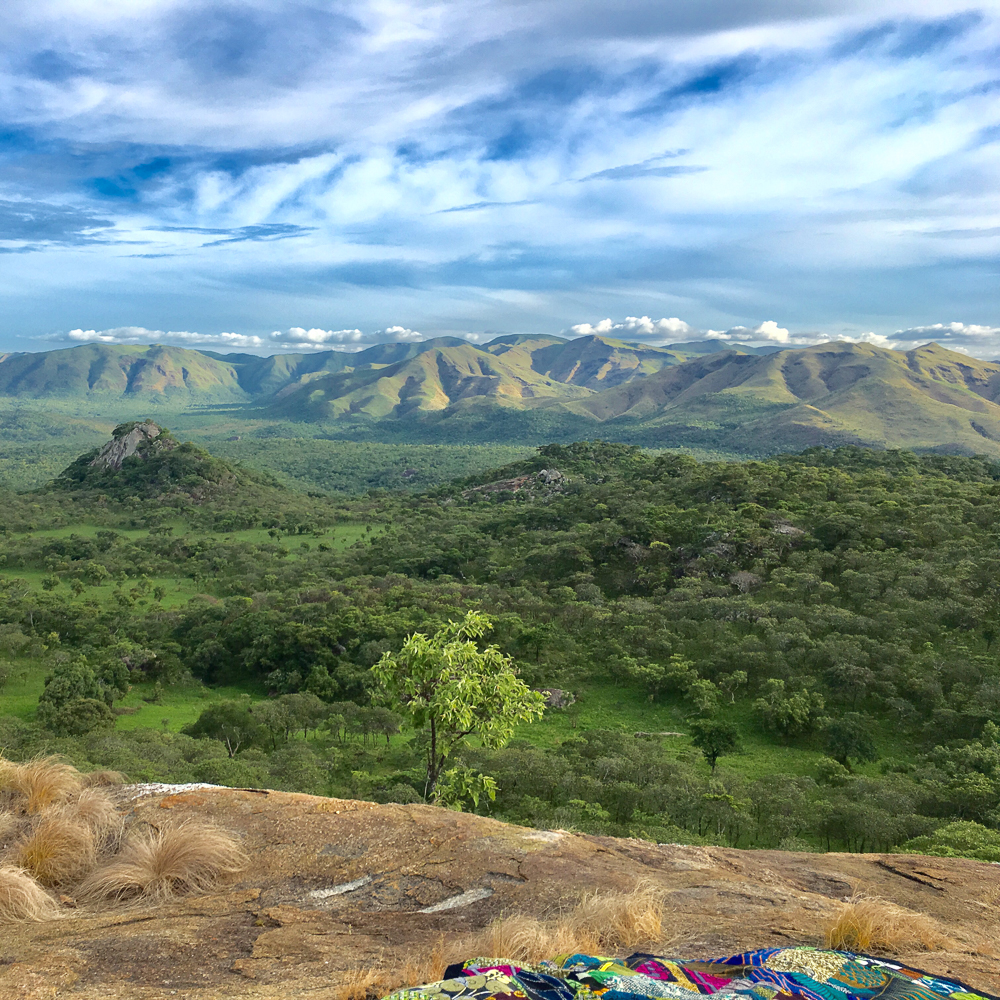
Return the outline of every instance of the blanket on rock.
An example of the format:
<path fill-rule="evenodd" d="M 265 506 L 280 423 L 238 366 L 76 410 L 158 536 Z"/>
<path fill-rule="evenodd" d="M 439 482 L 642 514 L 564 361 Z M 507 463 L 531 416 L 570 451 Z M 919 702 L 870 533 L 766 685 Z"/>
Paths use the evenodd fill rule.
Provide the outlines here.
<path fill-rule="evenodd" d="M 990 994 L 886 960 L 864 955 L 802 947 L 756 950 L 731 957 L 692 961 L 640 954 L 621 959 L 576 954 L 561 956 L 533 965 L 516 965 L 505 960 L 480 958 L 449 967 L 442 982 L 396 991 L 389 1000 L 611 1000 L 694 1000 L 698 993 L 719 1000 L 915 1000 L 1000 1000 Z"/>

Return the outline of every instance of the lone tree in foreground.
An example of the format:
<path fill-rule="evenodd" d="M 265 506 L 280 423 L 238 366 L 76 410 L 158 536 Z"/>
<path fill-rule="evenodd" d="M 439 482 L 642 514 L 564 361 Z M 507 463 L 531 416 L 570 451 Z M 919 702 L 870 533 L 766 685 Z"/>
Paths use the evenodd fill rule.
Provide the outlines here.
<path fill-rule="evenodd" d="M 471 610 L 460 623 L 450 622 L 431 637 L 418 632 L 407 637 L 399 653 L 388 653 L 371 669 L 381 688 L 381 699 L 400 706 L 427 735 L 425 798 L 432 797 L 449 757 L 465 737 L 475 734 L 487 749 L 499 749 L 509 742 L 517 724 L 540 719 L 544 709 L 544 695 L 531 690 L 517 675 L 512 660 L 492 644 L 480 649 L 477 642 L 493 628 L 489 617 Z"/>

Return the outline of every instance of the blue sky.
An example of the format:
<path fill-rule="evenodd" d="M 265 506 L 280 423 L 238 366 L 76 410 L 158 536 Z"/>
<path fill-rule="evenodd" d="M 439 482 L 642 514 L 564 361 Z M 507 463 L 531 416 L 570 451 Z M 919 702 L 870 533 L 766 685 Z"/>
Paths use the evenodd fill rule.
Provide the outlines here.
<path fill-rule="evenodd" d="M 976 4 L 939 0 L 617 0 L 308 0 L 257 2 L 139 0 L 16 0 L 6 7 L 0 61 L 0 350 L 39 350 L 89 341 L 174 344 L 259 352 L 363 346 L 374 341 L 456 335 L 480 342 L 501 333 L 602 333 L 658 343 L 705 337 L 792 344 L 847 338 L 905 346 L 933 339 L 984 357 L 1000 357 L 1000 0 Z"/>

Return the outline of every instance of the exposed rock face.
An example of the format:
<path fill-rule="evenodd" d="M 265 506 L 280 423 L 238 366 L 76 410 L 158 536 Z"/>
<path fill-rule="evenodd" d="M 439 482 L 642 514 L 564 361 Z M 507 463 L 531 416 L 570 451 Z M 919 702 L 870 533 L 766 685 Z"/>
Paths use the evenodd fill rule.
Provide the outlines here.
<path fill-rule="evenodd" d="M 144 445 L 160 438 L 164 430 L 151 420 L 147 420 L 141 423 L 130 423 L 122 424 L 115 428 L 112 439 L 101 450 L 97 457 L 89 463 L 91 467 L 120 470 L 125 459 L 143 450 Z M 173 439 L 159 441 L 161 449 L 168 449 L 174 445 Z"/>
<path fill-rule="evenodd" d="M 337 1000 L 351 970 L 379 964 L 394 970 L 429 954 L 443 936 L 446 944 L 502 915 L 550 915 L 596 889 L 629 890 L 640 880 L 652 881 L 666 896 L 665 940 L 650 947 L 689 958 L 734 954 L 746 949 L 822 943 L 824 929 L 840 911 L 842 900 L 858 888 L 933 918 L 949 941 L 936 951 L 907 950 L 896 957 L 910 966 L 955 977 L 994 994 L 998 992 L 1000 865 L 955 859 L 894 855 L 810 854 L 669 845 L 522 828 L 478 816 L 420 805 L 381 805 L 278 792 L 161 786 L 133 801 L 130 823 L 160 825 L 190 819 L 209 820 L 238 835 L 253 862 L 239 880 L 218 892 L 159 905 L 65 908 L 63 918 L 38 924 L 5 925 L 0 932 L 0 999 L 38 1000 L 70 995 L 81 1000 L 183 997 L 192 1000 L 294 1000 Z"/>

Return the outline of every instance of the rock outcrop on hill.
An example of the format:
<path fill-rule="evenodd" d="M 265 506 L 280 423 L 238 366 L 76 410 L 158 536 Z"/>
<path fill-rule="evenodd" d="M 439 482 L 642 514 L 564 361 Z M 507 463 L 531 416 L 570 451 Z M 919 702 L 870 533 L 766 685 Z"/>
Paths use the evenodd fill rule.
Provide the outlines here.
<path fill-rule="evenodd" d="M 809 854 L 668 845 L 520 828 L 481 817 L 424 806 L 380 805 L 286 793 L 208 788 L 132 790 L 130 823 L 157 826 L 193 818 L 210 820 L 238 835 L 253 862 L 242 877 L 223 891 L 155 906 L 66 909 L 60 920 L 4 928 L 0 948 L 0 998 L 161 998 L 344 998 L 351 971 L 376 966 L 398 968 L 500 917 L 521 914 L 548 917 L 595 890 L 628 890 L 644 879 L 666 897 L 664 951 L 689 957 L 706 957 L 793 943 L 818 944 L 848 897 L 861 890 L 933 918 L 945 942 L 941 950 L 902 952 L 897 957 L 908 965 L 963 980 L 975 988 L 998 993 L 1000 866 L 964 860 L 892 855 Z"/>
<path fill-rule="evenodd" d="M 89 464 L 92 468 L 121 470 L 124 460 L 138 453 L 141 457 L 155 441 L 157 451 L 171 450 L 179 445 L 177 441 L 152 420 L 148 419 L 144 421 L 122 424 L 115 428 L 112 439 L 101 448 L 98 454 Z"/>

